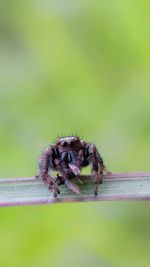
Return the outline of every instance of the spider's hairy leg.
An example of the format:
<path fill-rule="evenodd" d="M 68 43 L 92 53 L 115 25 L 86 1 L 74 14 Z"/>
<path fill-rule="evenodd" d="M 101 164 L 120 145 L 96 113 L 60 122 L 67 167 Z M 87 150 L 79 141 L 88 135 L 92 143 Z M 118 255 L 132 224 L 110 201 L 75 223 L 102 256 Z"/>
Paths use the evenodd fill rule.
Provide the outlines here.
<path fill-rule="evenodd" d="M 84 150 L 82 149 L 80 149 L 78 153 L 77 160 L 77 166 L 80 170 L 82 168 L 84 157 Z"/>
<path fill-rule="evenodd" d="M 104 164 L 103 160 L 100 154 L 97 150 L 96 148 L 96 154 L 99 166 L 100 180 L 100 184 L 102 184 L 102 180 L 104 171 L 107 172 L 106 169 L 106 168 Z"/>
<path fill-rule="evenodd" d="M 95 177 L 95 188 L 94 193 L 96 197 L 98 193 L 98 191 L 99 184 L 102 184 L 103 175 L 104 169 L 105 171 L 105 166 L 103 162 L 103 160 L 97 149 L 95 145 L 91 144 L 89 144 L 88 147 L 88 151 L 90 156 L 90 160 L 92 165 L 92 170 Z"/>
<path fill-rule="evenodd" d="M 53 191 L 54 193 L 53 192 L 54 197 L 57 197 L 57 194 L 60 194 L 60 189 L 59 191 L 58 187 L 53 178 L 49 173 L 50 169 L 55 169 L 55 163 L 54 161 L 56 156 L 55 146 L 49 146 L 42 154 L 40 157 L 39 162 L 39 175 L 40 177 L 47 186 L 49 190 Z"/>

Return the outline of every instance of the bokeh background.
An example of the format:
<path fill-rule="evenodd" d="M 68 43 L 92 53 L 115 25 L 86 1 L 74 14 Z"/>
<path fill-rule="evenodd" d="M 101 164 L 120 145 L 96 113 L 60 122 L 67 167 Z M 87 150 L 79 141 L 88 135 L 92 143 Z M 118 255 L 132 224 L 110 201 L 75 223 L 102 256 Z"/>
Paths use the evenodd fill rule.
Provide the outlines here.
<path fill-rule="evenodd" d="M 23 1 L 15 0 L 0 0 L 0 177 L 25 177 L 37 174 L 37 161 L 42 150 L 58 136 L 77 133 L 85 139 L 95 143 L 101 151 L 108 169 L 113 172 L 150 171 L 150 76 L 149 72 L 150 64 L 150 2 L 145 0 L 116 0 L 112 1 L 106 0 L 99 1 L 65 0 L 27 0 Z M 98 203 L 67 204 L 63 205 L 1 208 L 0 213 L 0 266 L 24 267 L 59 266 L 99 266 L 146 267 L 150 265 L 150 202 L 102 202 Z"/>

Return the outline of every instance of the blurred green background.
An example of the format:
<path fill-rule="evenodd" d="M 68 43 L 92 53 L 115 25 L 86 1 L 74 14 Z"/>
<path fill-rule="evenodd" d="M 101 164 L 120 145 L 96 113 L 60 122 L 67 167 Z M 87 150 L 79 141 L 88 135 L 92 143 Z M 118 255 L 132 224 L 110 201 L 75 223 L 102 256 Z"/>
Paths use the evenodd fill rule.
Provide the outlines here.
<path fill-rule="evenodd" d="M 107 168 L 113 172 L 149 171 L 150 139 L 150 76 L 149 72 L 150 64 L 150 2 L 145 0 L 102 1 L 62 0 L 27 0 L 23 1 L 13 0 L 0 0 L 0 151 L 0 177 L 25 177 L 37 174 L 37 162 L 42 150 L 59 136 L 76 133 L 88 141 L 95 142 L 103 155 Z M 103 202 L 99 203 L 67 204 L 63 205 L 1 208 L 0 213 L 0 266 L 28 267 L 55 266 L 109 266 L 138 267 L 150 265 L 150 202 Z"/>

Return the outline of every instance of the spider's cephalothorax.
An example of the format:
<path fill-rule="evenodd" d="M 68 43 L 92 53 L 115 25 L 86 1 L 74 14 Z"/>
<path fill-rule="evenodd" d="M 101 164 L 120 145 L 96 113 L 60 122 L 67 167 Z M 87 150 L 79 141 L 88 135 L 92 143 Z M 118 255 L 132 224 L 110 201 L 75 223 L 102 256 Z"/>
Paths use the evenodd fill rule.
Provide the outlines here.
<path fill-rule="evenodd" d="M 39 160 L 39 164 L 40 176 L 44 182 L 45 182 L 49 189 L 53 191 L 55 198 L 60 192 L 58 186 L 62 184 L 66 184 L 71 190 L 80 195 L 79 187 L 74 183 L 73 183 L 72 179 L 80 175 L 81 168 L 88 166 L 90 164 L 92 167 L 92 171 L 95 178 L 95 188 L 94 193 L 96 197 L 98 190 L 98 184 L 102 182 L 102 178 L 103 172 L 105 168 L 102 157 L 100 155 L 95 145 L 84 141 L 80 140 L 80 138 L 76 136 L 68 136 L 66 137 L 62 137 L 58 139 L 54 145 L 50 145 L 42 154 Z M 57 179 L 52 177 L 50 172 L 51 170 L 58 171 Z"/>

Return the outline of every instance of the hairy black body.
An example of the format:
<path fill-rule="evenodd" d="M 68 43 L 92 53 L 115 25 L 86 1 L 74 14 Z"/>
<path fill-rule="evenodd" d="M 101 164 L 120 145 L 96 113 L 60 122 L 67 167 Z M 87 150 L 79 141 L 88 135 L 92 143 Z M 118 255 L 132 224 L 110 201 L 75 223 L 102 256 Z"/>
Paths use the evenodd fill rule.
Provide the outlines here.
<path fill-rule="evenodd" d="M 52 191 L 55 197 L 57 197 L 57 194 L 60 194 L 59 185 L 65 184 L 73 191 L 78 194 L 80 194 L 79 187 L 72 181 L 75 177 L 79 176 L 82 168 L 91 165 L 92 167 L 92 171 L 95 181 L 95 188 L 94 193 L 96 197 L 98 193 L 98 187 L 99 183 L 102 183 L 102 178 L 104 170 L 105 172 L 105 167 L 102 158 L 95 145 L 84 141 L 80 140 L 80 138 L 76 136 L 69 136 L 67 137 L 63 137 L 58 139 L 55 145 L 51 145 L 44 151 L 40 157 L 39 162 L 39 166 L 40 176 L 44 182 L 48 187 L 50 191 Z M 57 179 L 51 176 L 51 170 L 58 171 Z"/>

